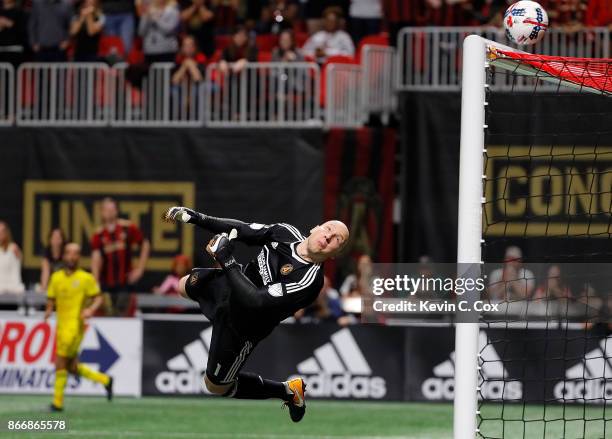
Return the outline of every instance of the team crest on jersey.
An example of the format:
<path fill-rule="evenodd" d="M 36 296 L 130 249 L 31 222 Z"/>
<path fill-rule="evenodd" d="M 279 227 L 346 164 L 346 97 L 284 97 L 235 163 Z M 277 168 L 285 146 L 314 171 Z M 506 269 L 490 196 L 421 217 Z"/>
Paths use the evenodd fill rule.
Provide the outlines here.
<path fill-rule="evenodd" d="M 286 264 L 281 267 L 280 272 L 283 275 L 287 275 L 292 272 L 294 267 L 290 264 Z"/>
<path fill-rule="evenodd" d="M 198 280 L 198 273 L 196 272 L 197 273 L 192 273 L 190 277 L 190 283 L 191 285 L 195 285 Z"/>
<path fill-rule="evenodd" d="M 278 245 L 278 242 L 272 242 L 271 245 L 273 249 L 276 249 Z"/>

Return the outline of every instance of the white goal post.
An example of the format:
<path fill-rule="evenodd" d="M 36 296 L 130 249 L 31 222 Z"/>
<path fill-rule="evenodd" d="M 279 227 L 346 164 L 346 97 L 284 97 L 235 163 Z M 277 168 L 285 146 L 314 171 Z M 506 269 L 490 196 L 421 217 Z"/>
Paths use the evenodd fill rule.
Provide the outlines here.
<path fill-rule="evenodd" d="M 609 64 L 611 60 L 557 58 L 559 64 L 571 59 L 572 66 L 558 74 L 554 67 L 555 57 L 535 56 L 471 34 L 463 42 L 459 189 L 458 210 L 458 237 L 457 264 L 469 264 L 474 267 L 482 267 L 483 215 L 485 177 L 484 160 L 486 153 L 485 145 L 487 93 L 487 70 L 492 66 L 523 76 L 537 76 L 537 80 L 542 80 L 560 87 L 565 87 L 612 96 L 612 84 L 609 80 L 609 72 L 590 72 L 589 63 L 596 64 L 598 60 Z M 471 321 L 458 319 L 456 325 L 455 343 L 454 418 L 453 423 L 454 439 L 473 439 L 478 435 L 479 349 L 479 325 L 473 317 Z M 533 62 L 533 57 L 539 57 L 554 66 L 550 69 L 538 69 L 538 64 Z"/>

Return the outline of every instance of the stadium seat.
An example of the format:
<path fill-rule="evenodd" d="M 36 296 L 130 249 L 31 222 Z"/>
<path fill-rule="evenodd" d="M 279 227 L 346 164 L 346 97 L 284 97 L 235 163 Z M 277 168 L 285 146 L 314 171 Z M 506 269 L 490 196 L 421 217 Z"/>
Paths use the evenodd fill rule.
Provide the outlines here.
<path fill-rule="evenodd" d="M 132 47 L 128 55 L 127 60 L 129 64 L 139 64 L 144 62 L 144 54 L 142 48 L 142 41 L 140 38 L 136 38 L 133 43 Z"/>
<path fill-rule="evenodd" d="M 258 62 L 271 62 L 272 60 L 272 53 L 269 51 L 264 51 L 260 50 L 258 53 Z"/>
<path fill-rule="evenodd" d="M 219 35 L 215 36 L 215 47 L 216 49 L 221 51 L 227 47 L 230 43 L 231 39 L 231 36 L 227 35 Z"/>
<path fill-rule="evenodd" d="M 295 43 L 297 47 L 301 47 L 305 44 L 309 37 L 309 34 L 306 32 L 295 32 L 294 35 L 295 39 Z"/>
<path fill-rule="evenodd" d="M 124 45 L 121 37 L 112 35 L 102 35 L 100 39 L 98 50 L 98 56 L 105 57 L 111 54 L 114 48 L 117 55 L 124 59 L 126 54 Z"/>
<path fill-rule="evenodd" d="M 262 35 L 258 35 L 256 38 L 256 42 L 257 48 L 261 51 L 271 52 L 278 44 L 278 37 L 273 34 L 266 34 Z"/>

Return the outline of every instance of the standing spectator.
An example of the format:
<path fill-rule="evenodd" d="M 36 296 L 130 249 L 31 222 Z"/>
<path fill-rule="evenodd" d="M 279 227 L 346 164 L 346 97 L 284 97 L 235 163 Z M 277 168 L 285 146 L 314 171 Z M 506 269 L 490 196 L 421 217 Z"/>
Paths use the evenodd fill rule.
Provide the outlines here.
<path fill-rule="evenodd" d="M 29 22 L 29 36 L 30 44 L 34 53 L 34 60 L 42 62 L 59 62 L 66 61 L 66 50 L 69 44 L 69 37 L 68 33 L 72 12 L 71 5 L 69 0 L 33 0 L 31 14 Z"/>
<path fill-rule="evenodd" d="M 238 22 L 238 11 L 240 7 L 240 0 L 215 0 L 216 5 L 215 18 L 215 28 L 218 34 L 229 34 Z"/>
<path fill-rule="evenodd" d="M 0 221 L 0 293 L 22 293 L 25 289 L 21 276 L 21 266 L 22 254 L 18 245 L 13 242 L 10 228 L 4 221 Z"/>
<path fill-rule="evenodd" d="M 66 241 L 63 231 L 59 228 L 55 228 L 50 231 L 48 238 L 48 243 L 41 261 L 40 291 L 46 291 L 50 276 L 55 272 L 63 268 L 63 252 Z"/>
<path fill-rule="evenodd" d="M 199 51 L 194 37 L 190 35 L 186 35 L 182 40 L 181 46 L 181 50 L 176 60 L 177 66 L 172 77 L 172 84 L 175 85 L 181 84 L 185 80 L 195 83 L 201 82 L 204 78 L 204 66 L 207 58 Z"/>
<path fill-rule="evenodd" d="M 0 12 L 0 62 L 6 62 L 12 64 L 15 68 L 22 62 L 25 49 L 27 43 L 26 20 L 24 13 L 17 5 L 16 0 L 3 0 Z"/>
<path fill-rule="evenodd" d="M 381 29 L 382 9 L 381 0 L 351 0 L 349 12 L 350 22 L 350 29 L 351 35 L 356 45 L 363 37 L 379 33 Z"/>
<path fill-rule="evenodd" d="M 98 0 L 83 0 L 78 13 L 73 19 L 70 28 L 70 36 L 74 38 L 75 48 L 74 57 L 74 61 L 81 62 L 92 62 L 98 59 L 97 55 L 100 37 L 105 23 L 105 17 L 99 7 Z"/>
<path fill-rule="evenodd" d="M 142 14 L 139 25 L 139 33 L 143 38 L 143 47 L 146 63 L 151 64 L 157 62 L 174 62 L 178 49 L 178 33 L 180 21 L 180 14 L 177 5 L 171 0 L 153 0 L 150 4 L 142 6 Z"/>
<path fill-rule="evenodd" d="M 400 29 L 404 27 L 425 25 L 425 0 L 383 0 L 383 14 L 387 23 L 387 27 L 389 32 L 390 42 L 393 46 L 397 46 L 397 37 Z"/>
<path fill-rule="evenodd" d="M 355 48 L 350 36 L 344 31 L 340 29 L 341 9 L 332 7 L 324 10 L 324 29 L 311 36 L 306 42 L 303 48 L 305 55 L 316 57 L 319 62 L 323 62 L 326 57 L 337 55 L 354 56 L 355 52 Z"/>
<path fill-rule="evenodd" d="M 257 47 L 249 42 L 249 37 L 246 28 L 242 26 L 238 26 L 234 31 L 232 35 L 232 39 L 230 43 L 223 51 L 219 67 L 221 71 L 226 72 L 231 68 L 232 72 L 237 73 L 243 70 L 247 62 L 257 62 Z"/>
<path fill-rule="evenodd" d="M 323 29 L 324 24 L 323 21 L 323 17 L 325 9 L 331 7 L 335 7 L 341 11 L 341 16 L 343 17 L 348 15 L 350 0 L 308 0 L 305 5 L 304 12 L 306 23 L 308 33 L 313 34 Z"/>
<path fill-rule="evenodd" d="M 288 29 L 283 31 L 282 31 L 279 37 L 279 45 L 272 51 L 272 62 L 296 62 L 303 61 L 304 58 L 300 50 L 296 45 L 293 31 Z"/>
<path fill-rule="evenodd" d="M 214 25 L 215 13 L 215 9 L 211 0 L 184 0 L 181 4 L 181 20 L 187 33 L 194 36 L 199 48 L 207 58 L 211 58 L 215 51 L 215 29 Z"/>
<path fill-rule="evenodd" d="M 91 241 L 92 253 L 92 273 L 104 291 L 110 294 L 113 307 L 113 314 L 118 315 L 125 315 L 128 309 L 130 297 L 129 292 L 133 291 L 137 282 L 142 278 L 149 255 L 150 248 L 148 240 L 144 239 L 142 233 L 138 227 L 130 221 L 118 218 L 118 209 L 116 201 L 111 198 L 106 198 L 102 201 L 101 214 L 103 223 L 93 236 Z M 136 246 L 140 246 L 140 252 L 137 267 L 132 267 L 132 256 Z"/>
<path fill-rule="evenodd" d="M 360 297 L 371 290 L 372 260 L 369 255 L 361 255 L 358 259 L 356 273 L 348 275 L 343 282 L 340 288 L 340 293 L 343 297 L 350 296 Z"/>
<path fill-rule="evenodd" d="M 298 6 L 293 0 L 270 0 L 269 3 L 261 8 L 260 15 L 255 28 L 258 34 L 277 34 L 286 29 L 293 29 L 297 18 Z"/>
<path fill-rule="evenodd" d="M 129 54 L 133 44 L 135 29 L 134 6 L 134 0 L 101 0 L 102 4 L 102 9 L 105 15 L 104 32 L 106 35 L 117 36 L 121 38 L 126 54 Z"/>
<path fill-rule="evenodd" d="M 520 248 L 516 246 L 511 246 L 506 249 L 503 266 L 489 273 L 489 285 L 488 292 L 490 300 L 499 300 L 507 302 L 521 300 L 525 300 L 530 298 L 535 287 L 535 277 L 533 272 L 523 266 L 522 256 L 522 252 Z"/>

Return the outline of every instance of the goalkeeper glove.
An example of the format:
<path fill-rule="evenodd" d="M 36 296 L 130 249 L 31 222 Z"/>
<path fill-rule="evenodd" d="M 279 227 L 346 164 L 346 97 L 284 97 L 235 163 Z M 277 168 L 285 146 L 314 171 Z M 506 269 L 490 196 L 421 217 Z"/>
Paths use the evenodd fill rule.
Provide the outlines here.
<path fill-rule="evenodd" d="M 233 228 L 229 234 L 223 233 L 214 236 L 207 247 L 207 251 L 227 270 L 238 265 L 232 253 L 234 249 L 232 241 L 237 237 L 237 230 Z"/>
<path fill-rule="evenodd" d="M 169 222 L 179 222 L 196 224 L 201 214 L 189 208 L 181 206 L 175 206 L 169 208 L 165 213 L 163 219 Z"/>

